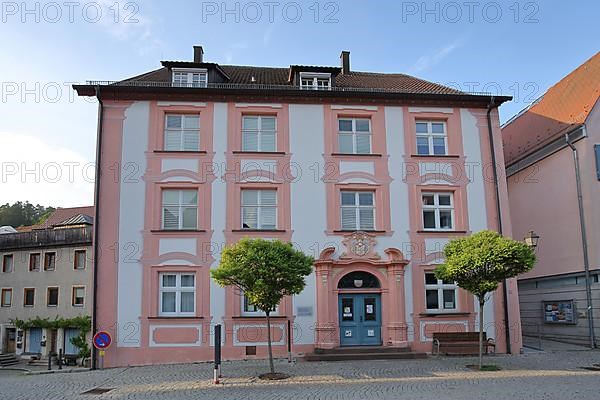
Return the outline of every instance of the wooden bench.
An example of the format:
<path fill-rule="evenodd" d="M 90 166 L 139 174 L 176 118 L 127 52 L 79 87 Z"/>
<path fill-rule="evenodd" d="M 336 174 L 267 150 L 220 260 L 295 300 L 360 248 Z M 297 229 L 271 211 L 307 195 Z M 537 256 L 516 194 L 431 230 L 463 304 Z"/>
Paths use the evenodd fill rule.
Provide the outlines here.
<path fill-rule="evenodd" d="M 475 355 L 479 354 L 479 332 L 447 332 L 445 333 L 433 333 L 433 354 L 456 355 Z M 483 334 L 483 346 L 484 354 L 488 354 L 489 351 L 495 354 L 495 344 L 493 339 L 488 339 L 485 332 Z"/>

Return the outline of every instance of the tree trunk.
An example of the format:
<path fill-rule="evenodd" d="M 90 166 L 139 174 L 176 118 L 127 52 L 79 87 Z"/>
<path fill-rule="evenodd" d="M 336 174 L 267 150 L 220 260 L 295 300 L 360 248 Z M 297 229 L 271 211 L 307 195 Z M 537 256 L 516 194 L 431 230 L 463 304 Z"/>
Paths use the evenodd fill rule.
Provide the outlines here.
<path fill-rule="evenodd" d="M 270 370 L 271 373 L 275 373 L 274 366 L 272 350 L 271 335 L 270 313 L 271 312 L 266 311 L 267 329 L 268 351 L 269 358 L 269 362 Z"/>
<path fill-rule="evenodd" d="M 483 297 L 480 297 L 479 300 L 479 335 L 479 367 L 480 371 L 482 369 L 483 361 L 483 338 L 484 320 L 483 316 L 484 310 L 484 303 L 485 301 Z"/>

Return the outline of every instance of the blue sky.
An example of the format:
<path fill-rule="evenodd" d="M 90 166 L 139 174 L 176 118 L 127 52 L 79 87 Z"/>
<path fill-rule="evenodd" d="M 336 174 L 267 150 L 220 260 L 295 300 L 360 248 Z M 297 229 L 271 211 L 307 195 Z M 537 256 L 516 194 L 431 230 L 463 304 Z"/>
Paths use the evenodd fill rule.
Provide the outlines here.
<path fill-rule="evenodd" d="M 91 205 L 93 198 L 93 164 L 95 153 L 97 104 L 92 100 L 75 98 L 68 83 L 89 80 L 116 80 L 158 68 L 160 60 L 190 60 L 193 44 L 204 45 L 206 61 L 243 65 L 286 66 L 293 64 L 338 65 L 340 50 L 350 50 L 352 69 L 362 71 L 401 72 L 466 90 L 499 92 L 516 97 L 514 101 L 501 107 L 501 120 L 505 121 L 600 49 L 599 2 L 595 0 L 568 2 L 559 0 L 529 1 L 426 1 L 265 1 L 249 2 L 153 1 L 123 2 L 104 0 L 77 3 L 70 9 L 62 3 L 28 2 L 3 2 L 0 26 L 0 75 L 2 83 L 0 110 L 0 160 L 2 164 L 0 203 L 24 200 L 57 206 Z"/>

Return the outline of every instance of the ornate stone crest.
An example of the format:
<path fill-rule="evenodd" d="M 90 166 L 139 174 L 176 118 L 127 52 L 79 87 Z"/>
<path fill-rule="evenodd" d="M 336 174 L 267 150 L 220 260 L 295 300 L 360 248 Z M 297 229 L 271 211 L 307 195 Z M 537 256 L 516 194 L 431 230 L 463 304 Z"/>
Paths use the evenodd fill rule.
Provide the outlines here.
<path fill-rule="evenodd" d="M 362 231 L 356 231 L 346 236 L 342 241 L 347 250 L 339 258 L 362 258 L 379 259 L 380 257 L 374 252 L 376 241 L 372 235 Z"/>

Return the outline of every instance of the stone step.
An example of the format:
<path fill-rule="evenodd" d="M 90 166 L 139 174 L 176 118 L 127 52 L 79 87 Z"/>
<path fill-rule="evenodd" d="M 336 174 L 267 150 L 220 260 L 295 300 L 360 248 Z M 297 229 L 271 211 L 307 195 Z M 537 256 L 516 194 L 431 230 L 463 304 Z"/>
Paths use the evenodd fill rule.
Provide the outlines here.
<path fill-rule="evenodd" d="M 0 355 L 0 366 L 9 366 L 17 364 L 19 361 L 16 355 L 12 354 L 8 353 L 10 354 L 4 354 Z"/>
<path fill-rule="evenodd" d="M 358 353 L 328 354 L 308 354 L 303 358 L 307 361 L 333 361 L 370 360 L 387 360 L 396 359 L 400 360 L 415 359 L 426 359 L 428 354 L 419 352 L 391 352 L 363 353 Z"/>
<path fill-rule="evenodd" d="M 395 347 L 373 346 L 347 346 L 343 347 L 339 347 L 330 349 L 326 349 L 316 348 L 314 351 L 315 354 L 347 354 L 370 353 L 407 353 L 411 351 L 410 347 Z"/>

